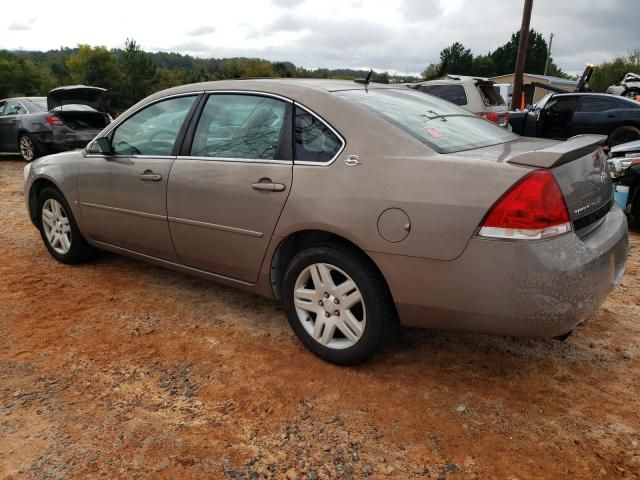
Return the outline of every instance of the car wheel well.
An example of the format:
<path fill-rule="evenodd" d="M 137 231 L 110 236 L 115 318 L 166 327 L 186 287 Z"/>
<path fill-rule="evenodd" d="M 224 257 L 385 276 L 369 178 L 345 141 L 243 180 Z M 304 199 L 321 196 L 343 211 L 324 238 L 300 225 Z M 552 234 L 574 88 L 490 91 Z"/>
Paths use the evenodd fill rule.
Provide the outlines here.
<path fill-rule="evenodd" d="M 324 245 L 336 245 L 348 249 L 371 265 L 378 274 L 386 287 L 390 298 L 392 297 L 388 284 L 382 272 L 373 260 L 367 255 L 365 251 L 349 240 L 337 234 L 319 230 L 305 230 L 291 234 L 281 242 L 272 258 L 270 276 L 273 293 L 276 299 L 281 300 L 281 287 L 285 272 L 289 263 L 294 256 L 301 251 L 313 246 Z"/>
<path fill-rule="evenodd" d="M 33 223 L 37 226 L 37 218 L 38 198 L 40 194 L 45 188 L 50 187 L 54 188 L 61 193 L 58 187 L 51 181 L 47 179 L 42 178 L 35 180 L 30 189 L 29 194 L 29 211 L 30 217 Z"/>

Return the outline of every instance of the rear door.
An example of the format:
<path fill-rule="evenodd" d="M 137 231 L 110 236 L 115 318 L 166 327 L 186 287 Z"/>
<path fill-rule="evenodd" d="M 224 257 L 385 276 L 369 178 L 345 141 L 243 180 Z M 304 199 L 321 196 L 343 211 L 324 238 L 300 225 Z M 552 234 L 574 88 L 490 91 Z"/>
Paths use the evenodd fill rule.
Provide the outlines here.
<path fill-rule="evenodd" d="M 274 229 L 289 194 L 292 180 L 292 102 L 264 94 L 254 93 L 216 93 L 208 97 L 197 120 L 191 127 L 182 154 L 174 163 L 169 180 L 167 199 L 167 210 L 171 235 L 179 259 L 188 266 L 250 283 L 255 282 Z"/>
<path fill-rule="evenodd" d="M 186 95 L 162 100 L 144 108 L 120 123 L 110 135 L 112 152 L 107 154 L 95 150 L 96 142 L 90 145 L 90 151 L 80 166 L 78 184 L 79 199 L 86 232 L 95 240 L 139 253 L 171 261 L 177 261 L 168 227 L 166 198 L 169 175 L 183 131 L 183 127 L 195 104 L 197 95 Z"/>
<path fill-rule="evenodd" d="M 590 133 L 608 135 L 614 125 L 618 123 L 621 118 L 621 112 L 618 99 L 612 98 L 606 98 L 595 96 L 582 96 L 572 119 L 570 129 L 572 135 Z"/>
<path fill-rule="evenodd" d="M 569 126 L 578 102 L 578 98 L 574 96 L 562 97 L 553 96 L 549 99 L 541 112 L 541 127 L 540 136 L 546 138 L 561 139 L 565 139 L 569 137 Z"/>

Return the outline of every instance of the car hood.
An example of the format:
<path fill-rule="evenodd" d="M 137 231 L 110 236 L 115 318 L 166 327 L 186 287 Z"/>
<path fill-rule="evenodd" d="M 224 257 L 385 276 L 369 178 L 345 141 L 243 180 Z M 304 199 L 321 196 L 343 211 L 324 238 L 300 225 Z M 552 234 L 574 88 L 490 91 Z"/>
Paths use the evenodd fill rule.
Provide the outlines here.
<path fill-rule="evenodd" d="M 69 86 L 58 87 L 50 91 L 47 96 L 47 108 L 50 110 L 61 105 L 78 104 L 87 105 L 101 111 L 102 100 L 107 90 L 103 88 L 81 85 Z"/>

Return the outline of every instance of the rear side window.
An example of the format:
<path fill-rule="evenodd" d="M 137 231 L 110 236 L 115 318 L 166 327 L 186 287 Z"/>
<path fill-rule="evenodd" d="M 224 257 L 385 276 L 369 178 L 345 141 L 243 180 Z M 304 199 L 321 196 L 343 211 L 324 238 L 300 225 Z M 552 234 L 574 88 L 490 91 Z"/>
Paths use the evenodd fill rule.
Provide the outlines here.
<path fill-rule="evenodd" d="M 506 105 L 505 101 L 497 89 L 491 84 L 487 84 L 485 85 L 479 85 L 478 88 L 481 94 L 484 103 L 488 106 L 502 106 Z"/>
<path fill-rule="evenodd" d="M 609 99 L 599 98 L 595 98 L 583 97 L 578 108 L 578 111 L 585 112 L 601 112 L 617 108 L 621 108 L 617 103 Z"/>
<path fill-rule="evenodd" d="M 303 109 L 296 106 L 295 111 L 295 160 L 299 161 L 323 163 L 331 161 L 335 155 L 339 152 L 342 147 L 342 141 L 331 130 L 328 126 L 315 116 Z"/>
<path fill-rule="evenodd" d="M 334 92 L 340 97 L 359 105 L 410 135 L 439 153 L 449 153 L 505 143 L 519 138 L 505 129 L 478 117 L 448 102 L 407 89 L 390 89 L 353 90 Z"/>
<path fill-rule="evenodd" d="M 468 101 L 464 87 L 461 85 L 426 85 L 418 87 L 418 89 L 424 92 L 438 97 L 460 106 L 467 105 Z"/>
<path fill-rule="evenodd" d="M 272 160 L 281 158 L 281 140 L 283 136 L 283 127 L 285 123 L 286 105 L 283 101 L 269 97 L 252 95 L 234 94 L 210 95 L 198 122 L 190 152 L 191 156 L 208 157 Z"/>

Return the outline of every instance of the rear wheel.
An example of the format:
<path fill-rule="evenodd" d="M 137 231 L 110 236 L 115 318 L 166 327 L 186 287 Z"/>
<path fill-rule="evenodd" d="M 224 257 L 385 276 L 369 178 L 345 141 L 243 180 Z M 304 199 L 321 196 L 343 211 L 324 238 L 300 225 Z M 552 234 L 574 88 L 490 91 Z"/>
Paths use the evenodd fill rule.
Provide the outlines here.
<path fill-rule="evenodd" d="M 621 144 L 633 141 L 640 139 L 640 129 L 632 126 L 623 126 L 617 128 L 609 135 L 608 139 L 607 144 L 610 148 L 615 146 Z"/>
<path fill-rule="evenodd" d="M 308 349 L 325 360 L 342 365 L 353 365 L 366 360 L 379 349 L 394 311 L 390 296 L 384 282 L 369 260 L 362 254 L 340 245 L 331 244 L 308 248 L 297 254 L 291 261 L 285 274 L 282 291 L 285 310 L 291 327 L 299 339 Z"/>
<path fill-rule="evenodd" d="M 41 152 L 38 150 L 37 146 L 29 134 L 25 133 L 21 133 L 19 137 L 18 142 L 20 154 L 23 160 L 29 163 L 41 156 Z"/>
<path fill-rule="evenodd" d="M 42 189 L 38 197 L 38 215 L 37 219 L 42 238 L 47 249 L 54 258 L 62 263 L 71 264 L 81 263 L 93 253 L 93 248 L 86 243 L 78 228 L 70 208 L 64 198 L 58 190 L 52 187 Z"/>

